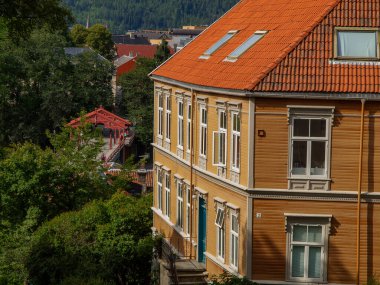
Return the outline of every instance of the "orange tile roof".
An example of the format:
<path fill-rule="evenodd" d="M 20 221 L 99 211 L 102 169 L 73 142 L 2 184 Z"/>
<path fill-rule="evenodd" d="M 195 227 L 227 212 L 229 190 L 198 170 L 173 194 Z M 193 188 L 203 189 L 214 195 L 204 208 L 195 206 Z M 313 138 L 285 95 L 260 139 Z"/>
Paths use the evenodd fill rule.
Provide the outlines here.
<path fill-rule="evenodd" d="M 153 75 L 202 86 L 231 89 L 272 92 L 356 92 L 367 93 L 380 92 L 380 63 L 355 64 L 333 61 L 333 30 L 334 26 L 373 27 L 380 27 L 380 0 L 242 0 L 224 16 L 176 55 L 152 73 Z M 245 53 L 235 62 L 229 62 L 223 61 L 232 51 L 258 30 L 266 30 L 270 32 Z M 227 44 L 218 49 L 207 61 L 198 57 L 230 30 L 240 30 Z"/>

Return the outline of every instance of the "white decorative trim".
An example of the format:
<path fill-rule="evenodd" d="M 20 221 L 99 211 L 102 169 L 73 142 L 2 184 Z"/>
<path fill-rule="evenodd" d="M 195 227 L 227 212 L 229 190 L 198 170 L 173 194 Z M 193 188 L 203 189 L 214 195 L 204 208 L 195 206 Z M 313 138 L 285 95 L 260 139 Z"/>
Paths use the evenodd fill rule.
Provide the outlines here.
<path fill-rule="evenodd" d="M 174 228 L 175 224 L 171 222 L 169 218 L 162 213 L 162 211 L 154 207 L 151 207 L 151 210 L 157 215 L 170 226 Z"/>

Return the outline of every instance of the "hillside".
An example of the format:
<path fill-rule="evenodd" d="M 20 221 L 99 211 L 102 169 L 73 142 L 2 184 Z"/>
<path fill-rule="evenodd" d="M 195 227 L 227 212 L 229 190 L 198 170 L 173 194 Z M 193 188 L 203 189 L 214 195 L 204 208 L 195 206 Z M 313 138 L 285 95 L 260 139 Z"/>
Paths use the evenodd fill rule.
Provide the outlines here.
<path fill-rule="evenodd" d="M 211 0 L 207 1 L 203 0 L 62 0 L 71 8 L 78 23 L 85 24 L 88 15 L 90 19 L 90 24 L 97 23 L 107 24 L 114 33 L 122 33 L 128 30 L 133 30 L 142 28 L 149 29 L 164 29 L 186 25 L 209 25 L 234 5 L 239 0 Z"/>

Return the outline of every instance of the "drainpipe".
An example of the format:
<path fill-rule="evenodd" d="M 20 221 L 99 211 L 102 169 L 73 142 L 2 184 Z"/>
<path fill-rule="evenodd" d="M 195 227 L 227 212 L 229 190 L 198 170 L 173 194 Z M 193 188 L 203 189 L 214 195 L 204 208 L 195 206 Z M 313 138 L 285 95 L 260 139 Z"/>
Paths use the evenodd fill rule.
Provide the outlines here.
<path fill-rule="evenodd" d="M 193 174 L 194 152 L 194 116 L 195 118 L 194 109 L 194 104 L 195 100 L 194 99 L 195 95 L 193 89 L 191 89 L 191 132 L 190 137 L 191 135 L 190 142 L 190 216 L 189 214 L 190 220 L 190 238 L 189 242 L 190 254 L 190 259 L 192 259 L 192 251 L 193 225 L 193 195 L 194 191 L 193 182 Z"/>
<path fill-rule="evenodd" d="M 356 248 L 357 246 L 356 267 L 356 285 L 360 285 L 360 246 L 361 216 L 361 201 L 362 179 L 362 166 L 363 148 L 364 126 L 364 121 L 365 103 L 365 99 L 361 99 L 361 120 L 360 139 L 359 162 L 359 166 L 357 192 L 357 241 Z"/>

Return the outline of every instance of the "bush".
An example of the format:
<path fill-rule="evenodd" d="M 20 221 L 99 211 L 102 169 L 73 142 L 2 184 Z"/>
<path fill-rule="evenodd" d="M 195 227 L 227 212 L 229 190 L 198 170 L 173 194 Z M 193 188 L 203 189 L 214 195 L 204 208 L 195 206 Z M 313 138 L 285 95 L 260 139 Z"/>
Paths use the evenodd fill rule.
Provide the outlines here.
<path fill-rule="evenodd" d="M 258 285 L 258 284 L 251 281 L 245 277 L 241 278 L 238 277 L 234 275 L 224 272 L 224 273 L 218 276 L 213 276 L 211 279 L 212 285 Z"/>

